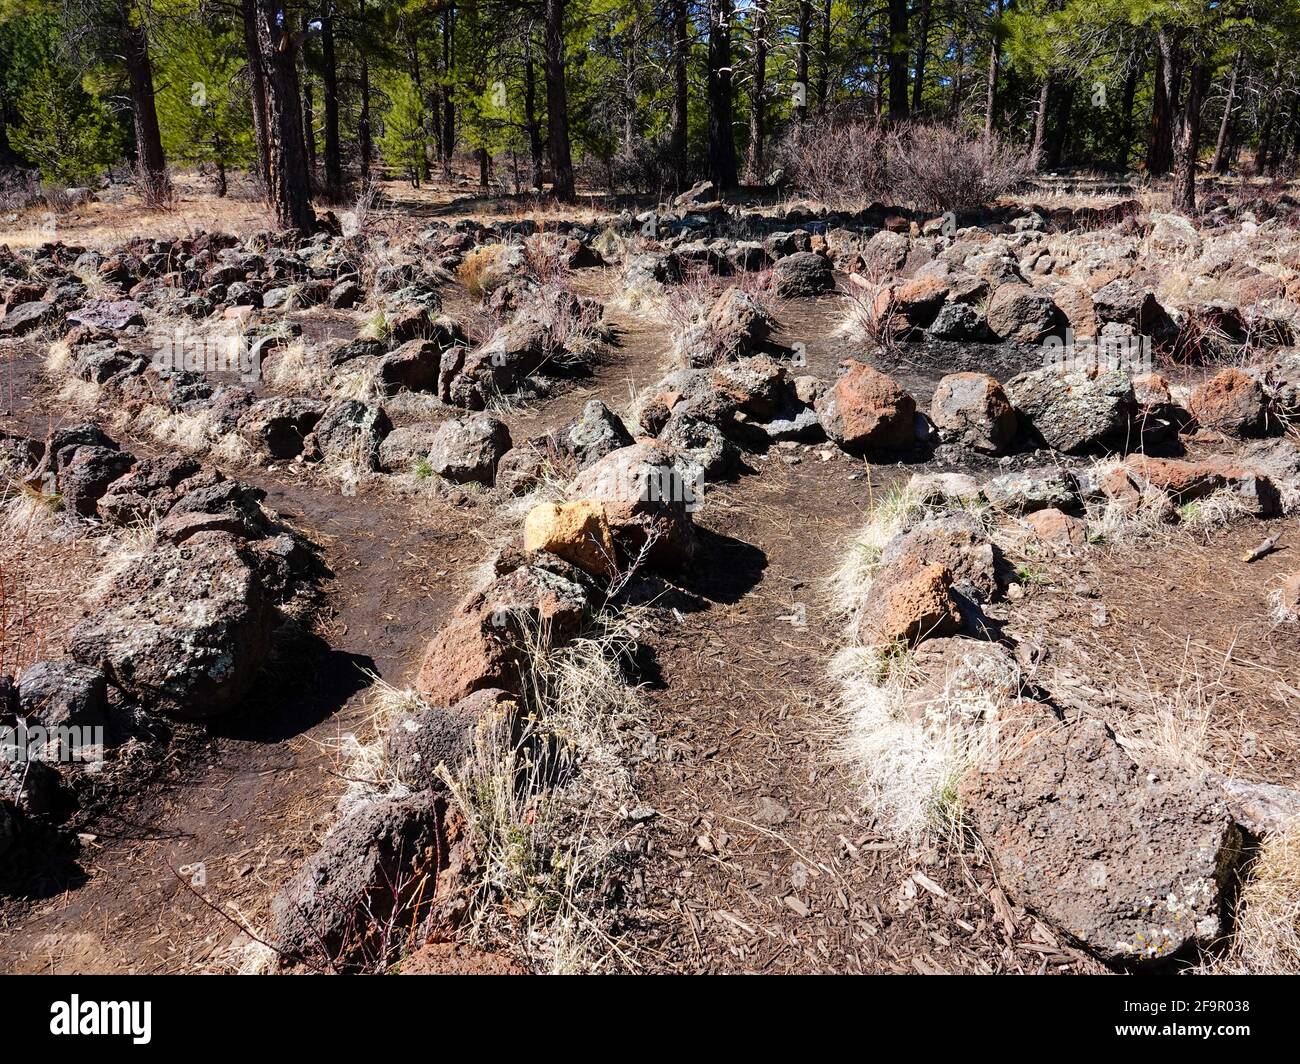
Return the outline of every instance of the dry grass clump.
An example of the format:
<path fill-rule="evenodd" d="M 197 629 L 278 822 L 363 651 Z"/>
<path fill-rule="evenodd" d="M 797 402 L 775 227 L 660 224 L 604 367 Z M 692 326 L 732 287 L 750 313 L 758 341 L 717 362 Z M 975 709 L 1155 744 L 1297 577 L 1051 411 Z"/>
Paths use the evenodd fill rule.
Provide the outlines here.
<path fill-rule="evenodd" d="M 1293 824 L 1285 831 L 1272 834 L 1264 839 L 1255 858 L 1249 867 L 1237 903 L 1235 933 L 1224 954 L 1209 961 L 1203 970 L 1211 974 L 1257 974 L 1300 975 L 1300 824 Z"/>
<path fill-rule="evenodd" d="M 631 614 L 607 612 L 597 617 L 584 636 L 555 649 L 541 628 L 525 626 L 524 708 L 517 720 L 494 722 L 476 732 L 474 756 L 463 766 L 441 770 L 456 809 L 464 816 L 477 867 L 467 919 L 472 938 L 515 946 L 534 970 L 558 973 L 627 970 L 637 965 L 599 918 L 604 880 L 620 858 L 622 812 L 635 798 L 623 748 L 625 730 L 639 717 L 641 692 L 627 683 L 626 666 L 636 646 Z"/>
<path fill-rule="evenodd" d="M 833 609 L 845 620 L 848 644 L 832 661 L 829 674 L 838 691 L 835 706 L 840 757 L 855 769 L 866 805 L 878 828 L 892 837 L 914 844 L 939 840 L 955 841 L 965 835 L 958 786 L 962 778 L 1003 740 L 1004 710 L 1022 685 L 1016 663 L 976 654 L 965 656 L 938 690 L 922 690 L 926 680 L 917 670 L 912 652 L 906 646 L 866 647 L 857 636 L 859 614 L 868 599 L 881 553 L 892 539 L 929 515 L 966 507 L 959 499 L 928 499 L 913 481 L 895 483 L 878 497 L 868 519 L 828 583 Z"/>
<path fill-rule="evenodd" d="M 896 205 L 911 204 L 925 210 L 958 212 L 994 202 L 1024 182 L 1032 172 L 1028 155 L 996 136 L 987 138 L 947 125 L 907 124 L 891 129 L 862 114 L 820 116 L 794 128 L 779 150 L 780 160 L 798 186 L 830 205 L 843 206 L 879 201 Z"/>
<path fill-rule="evenodd" d="M 917 846 L 929 841 L 958 842 L 965 835 L 964 816 L 958 789 L 962 778 L 1007 741 L 1009 691 L 1020 690 L 1019 670 L 1013 661 L 1002 662 L 976 655 L 967 656 L 936 693 L 918 695 L 922 682 L 909 651 L 895 647 L 885 653 L 855 645 L 840 652 L 833 660 L 829 674 L 838 686 L 837 713 L 843 733 L 838 752 L 856 773 L 862 796 L 877 828 L 891 837 Z"/>
<path fill-rule="evenodd" d="M 887 353 L 895 351 L 899 345 L 902 324 L 891 296 L 889 279 L 879 274 L 858 274 L 849 275 L 850 282 L 841 294 L 844 306 L 843 316 L 835 328 L 836 335 L 871 344 L 877 351 Z"/>
<path fill-rule="evenodd" d="M 1231 690 L 1225 683 L 1225 675 L 1231 663 L 1231 653 L 1219 665 L 1217 675 L 1207 674 L 1187 644 L 1176 679 L 1170 684 L 1153 681 L 1140 657 L 1136 664 L 1144 686 L 1143 696 L 1130 700 L 1122 715 L 1108 720 L 1120 744 L 1138 764 L 1171 767 L 1190 773 L 1202 773 L 1210 769 L 1212 728 L 1221 700 L 1230 700 Z"/>
<path fill-rule="evenodd" d="M 457 278 L 471 296 L 480 300 L 509 278 L 506 245 L 492 244 L 475 247 L 469 251 L 456 271 Z"/>

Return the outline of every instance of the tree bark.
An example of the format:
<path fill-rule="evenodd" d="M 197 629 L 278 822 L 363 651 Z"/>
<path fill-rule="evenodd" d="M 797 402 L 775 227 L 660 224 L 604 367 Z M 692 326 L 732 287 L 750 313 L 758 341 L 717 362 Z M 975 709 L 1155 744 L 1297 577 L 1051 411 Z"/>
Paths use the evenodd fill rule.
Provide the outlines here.
<path fill-rule="evenodd" d="M 801 0 L 798 13 L 796 48 L 796 72 L 795 77 L 797 93 L 794 109 L 797 121 L 801 124 L 807 119 L 807 95 L 809 76 L 809 49 L 811 25 L 811 0 Z"/>
<path fill-rule="evenodd" d="M 887 54 L 889 95 L 889 120 L 895 123 L 905 122 L 909 115 L 908 91 L 909 85 L 908 56 L 908 0 L 888 0 L 888 27 L 889 37 Z"/>
<path fill-rule="evenodd" d="M 931 0 L 920 0 L 921 4 L 917 35 L 916 62 L 913 79 L 912 112 L 917 113 L 922 109 L 924 86 L 924 73 L 928 50 L 928 40 L 930 31 L 931 9 Z"/>
<path fill-rule="evenodd" d="M 536 82 L 530 30 L 525 63 L 524 98 L 526 133 L 529 145 L 530 169 L 530 187 L 540 193 L 544 179 L 544 151 L 540 120 L 537 112 L 536 89 Z"/>
<path fill-rule="evenodd" d="M 1133 129 L 1133 109 L 1137 86 L 1145 61 L 1137 55 L 1132 55 L 1128 64 L 1121 103 L 1119 135 L 1115 161 L 1116 169 L 1122 173 L 1128 171 Z"/>
<path fill-rule="evenodd" d="M 688 123 L 689 85 L 688 81 L 689 27 L 687 0 L 672 0 L 671 11 L 673 86 L 673 96 L 669 146 L 670 161 L 678 188 L 684 188 L 688 180 Z"/>
<path fill-rule="evenodd" d="M 300 53 L 302 62 L 301 78 L 303 114 L 302 121 L 310 187 L 314 193 L 318 186 L 317 169 L 317 150 L 314 126 L 313 86 L 309 70 L 307 40 L 309 31 L 306 18 L 304 19 L 303 34 L 303 46 Z"/>
<path fill-rule="evenodd" d="M 1173 187 L 1173 204 L 1175 209 L 1186 214 L 1195 212 L 1195 171 L 1199 145 L 1200 117 L 1201 104 L 1209 75 L 1208 68 L 1198 64 L 1190 70 L 1184 107 L 1179 122 L 1176 164 Z"/>
<path fill-rule="evenodd" d="M 990 28 L 991 37 L 987 70 L 986 109 L 984 132 L 984 138 L 986 142 L 990 140 L 994 130 L 996 112 L 1000 45 L 996 24 Z M 1000 16 L 1003 9 L 1003 0 L 997 0 L 995 7 L 996 15 Z"/>
<path fill-rule="evenodd" d="M 755 0 L 752 12 L 753 44 L 751 80 L 751 101 L 748 154 L 746 170 L 751 184 L 762 184 L 765 175 L 764 142 L 766 123 L 766 106 L 765 87 L 767 56 L 767 42 L 766 37 L 768 30 L 767 0 Z"/>
<path fill-rule="evenodd" d="M 268 197 L 270 186 L 269 139 L 267 125 L 265 74 L 263 67 L 258 28 L 257 0 L 241 0 L 241 9 L 244 38 L 250 82 L 251 106 L 258 161 L 258 176 Z"/>
<path fill-rule="evenodd" d="M 821 30 L 821 62 L 818 73 L 817 101 L 819 114 L 825 114 L 829 101 L 829 77 L 831 58 L 831 14 L 832 0 L 824 0 L 822 9 Z"/>
<path fill-rule="evenodd" d="M 124 54 L 128 72 L 138 170 L 142 196 L 150 205 L 164 201 L 171 195 L 156 109 L 152 70 L 147 36 L 138 11 L 124 0 L 119 7 L 122 22 Z"/>
<path fill-rule="evenodd" d="M 720 192 L 734 190 L 739 186 L 732 123 L 733 119 L 730 32 L 733 13 L 733 0 L 709 0 L 709 24 L 707 90 L 709 109 L 709 158 L 710 178 Z"/>
<path fill-rule="evenodd" d="M 315 228 L 315 217 L 310 200 L 310 189 L 301 119 L 301 108 L 297 69 L 297 47 L 287 21 L 283 0 L 258 0 L 258 36 L 266 82 L 267 108 L 267 127 L 269 142 L 269 196 L 277 224 L 282 228 L 310 232 Z"/>
<path fill-rule="evenodd" d="M 1232 134 L 1236 91 L 1240 67 L 1242 62 L 1242 53 L 1238 51 L 1233 64 L 1226 90 L 1226 99 L 1217 137 L 1211 170 L 1216 176 L 1227 173 L 1229 155 L 1228 146 Z"/>
<path fill-rule="evenodd" d="M 444 178 L 450 179 L 451 173 L 451 165 L 455 142 L 455 102 L 450 87 L 454 70 L 455 7 L 450 7 L 443 13 L 442 22 L 443 63 L 444 74 L 449 87 L 444 96 L 442 119 L 443 123 L 441 145 L 443 153 L 442 166 Z"/>
<path fill-rule="evenodd" d="M 337 63 L 333 25 L 332 5 L 321 18 L 322 68 L 324 118 L 324 150 L 325 198 L 328 203 L 338 203 L 342 200 L 343 181 L 339 118 Z"/>
<path fill-rule="evenodd" d="M 575 181 L 570 147 L 564 43 L 564 20 L 567 0 L 545 0 L 545 73 L 548 125 L 548 138 L 552 169 L 552 186 L 555 197 L 562 202 L 572 202 L 575 198 Z"/>
<path fill-rule="evenodd" d="M 1048 76 L 1043 79 L 1040 87 L 1033 131 L 1033 137 L 1030 155 L 1030 163 L 1033 170 L 1038 171 L 1041 166 L 1046 127 L 1046 119 L 1050 95 L 1052 88 L 1052 78 Z"/>
<path fill-rule="evenodd" d="M 1163 176 L 1168 174 L 1173 164 L 1176 115 L 1182 80 L 1182 62 L 1177 43 L 1165 30 L 1156 33 L 1157 46 L 1156 65 L 1152 110 L 1152 128 L 1147 160 L 1147 169 L 1150 176 Z"/>
<path fill-rule="evenodd" d="M 360 152 L 362 177 L 365 182 L 369 181 L 373 156 L 373 145 L 370 110 L 370 84 L 367 51 L 364 46 L 358 49 L 360 58 L 359 81 L 360 109 L 358 124 L 358 145 Z M 366 20 L 366 9 L 365 0 L 360 0 L 358 11 L 359 21 L 364 28 Z"/>

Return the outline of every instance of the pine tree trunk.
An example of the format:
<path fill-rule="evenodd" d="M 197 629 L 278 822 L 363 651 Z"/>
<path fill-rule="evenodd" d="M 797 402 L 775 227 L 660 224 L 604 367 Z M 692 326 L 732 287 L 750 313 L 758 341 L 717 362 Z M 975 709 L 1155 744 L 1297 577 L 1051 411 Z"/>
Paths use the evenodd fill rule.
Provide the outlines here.
<path fill-rule="evenodd" d="M 455 146 L 455 101 L 450 89 L 445 95 L 443 104 L 442 159 L 443 178 L 450 179 L 452 158 Z M 448 8 L 443 15 L 443 67 L 444 73 L 450 85 L 454 72 L 454 52 L 455 8 Z"/>
<path fill-rule="evenodd" d="M 124 2 L 119 9 L 123 22 L 123 48 L 128 74 L 141 194 L 147 203 L 154 204 L 165 201 L 171 195 L 155 103 L 152 68 L 147 37 L 138 12 Z"/>
<path fill-rule="evenodd" d="M 1046 119 L 1050 94 L 1052 87 L 1052 80 L 1050 76 L 1045 77 L 1040 87 L 1033 131 L 1033 138 L 1030 155 L 1031 168 L 1037 172 L 1041 167 L 1046 127 Z"/>
<path fill-rule="evenodd" d="M 829 80 L 831 57 L 831 14 L 832 0 L 824 0 L 822 9 L 821 32 L 821 62 L 818 73 L 817 101 L 819 114 L 825 114 L 829 101 Z"/>
<path fill-rule="evenodd" d="M 916 62 L 913 81 L 912 112 L 917 114 L 922 108 L 924 85 L 924 73 L 928 50 L 931 14 L 931 0 L 921 0 L 920 19 L 916 52 Z"/>
<path fill-rule="evenodd" d="M 807 119 L 807 93 L 809 77 L 809 50 L 811 23 L 811 0 L 801 0 L 798 14 L 796 48 L 796 71 L 795 78 L 798 95 L 795 101 L 795 114 L 800 125 Z"/>
<path fill-rule="evenodd" d="M 1121 101 L 1119 134 L 1115 162 L 1116 169 L 1122 173 L 1127 172 L 1133 136 L 1133 109 L 1137 86 L 1142 71 L 1145 64 L 1144 60 L 1135 55 L 1130 57 Z"/>
<path fill-rule="evenodd" d="M 328 203 L 338 203 L 342 200 L 343 183 L 339 119 L 337 62 L 331 11 L 321 18 L 323 100 L 324 110 L 324 151 L 325 197 Z"/>
<path fill-rule="evenodd" d="M 1046 146 L 1046 164 L 1051 170 L 1058 167 L 1064 162 L 1067 137 L 1072 127 L 1072 115 L 1077 89 L 1077 82 L 1067 81 L 1064 85 L 1058 88 L 1055 93 L 1054 117 L 1049 129 Z"/>
<path fill-rule="evenodd" d="M 996 115 L 1000 44 L 997 34 L 997 27 L 992 27 L 987 70 L 986 109 L 984 131 L 984 138 L 986 142 L 990 140 L 994 131 Z M 996 12 L 1000 17 L 1003 7 L 1003 0 L 997 0 Z"/>
<path fill-rule="evenodd" d="M 548 139 L 552 166 L 553 190 L 555 197 L 562 202 L 572 202 L 575 198 L 575 182 L 570 145 L 564 46 L 564 19 L 567 0 L 545 0 L 545 73 L 548 125 Z"/>
<path fill-rule="evenodd" d="M 358 49 L 360 58 L 359 81 L 360 108 L 357 137 L 361 160 L 361 171 L 363 182 L 369 182 L 373 155 L 373 144 L 371 123 L 369 67 L 366 48 Z M 358 9 L 358 20 L 364 25 L 367 16 L 365 2 L 361 0 Z"/>
<path fill-rule="evenodd" d="M 302 59 L 302 73 L 301 77 L 303 112 L 302 118 L 310 187 L 314 192 L 318 186 L 317 169 L 317 153 L 314 124 L 313 90 L 312 81 L 308 70 L 306 40 L 306 27 L 304 27 L 304 45 L 301 51 Z"/>
<path fill-rule="evenodd" d="M 268 197 L 270 188 L 269 138 L 267 124 L 266 82 L 258 30 L 257 0 L 241 0 L 241 9 L 244 38 L 250 82 L 251 106 L 258 161 L 258 176 Z"/>
<path fill-rule="evenodd" d="M 674 176 L 678 189 L 684 188 L 688 182 L 688 145 L 687 141 L 689 93 L 688 70 L 689 48 L 689 20 L 686 0 L 672 0 L 671 9 L 673 83 L 673 97 L 669 143 L 669 155 Z"/>
<path fill-rule="evenodd" d="M 733 13 L 733 0 L 709 0 L 709 26 L 707 88 L 709 108 L 709 158 L 710 178 L 720 192 L 732 191 L 739 186 L 732 123 L 733 119 L 730 33 Z"/>
<path fill-rule="evenodd" d="M 762 184 L 765 175 L 764 142 L 766 123 L 766 102 L 765 98 L 768 20 L 767 15 L 767 0 L 755 0 L 752 13 L 754 42 L 752 55 L 753 65 L 751 73 L 751 101 L 748 154 L 746 167 L 749 181 L 753 184 Z"/>
<path fill-rule="evenodd" d="M 1236 101 L 1236 89 L 1243 54 L 1239 51 L 1234 61 L 1226 91 L 1225 105 L 1218 132 L 1214 154 L 1211 165 L 1211 172 L 1217 175 L 1227 173 L 1229 152 L 1228 147 L 1233 127 L 1233 114 Z"/>
<path fill-rule="evenodd" d="M 1158 31 L 1156 37 L 1158 46 L 1152 109 L 1152 129 L 1147 161 L 1147 169 L 1150 176 L 1156 177 L 1168 174 L 1173 164 L 1176 115 L 1181 86 L 1181 60 L 1175 41 L 1165 31 Z"/>
<path fill-rule="evenodd" d="M 1198 64 L 1190 70 L 1184 106 L 1178 124 L 1176 163 L 1172 193 L 1173 209 L 1189 215 L 1195 212 L 1195 188 L 1196 164 L 1199 146 L 1200 116 L 1201 104 L 1209 75 L 1208 69 Z"/>
<path fill-rule="evenodd" d="M 908 56 L 908 0 L 889 0 L 888 13 L 888 29 L 889 35 L 888 50 L 889 120 L 895 123 L 905 122 L 909 115 L 908 91 L 909 85 Z"/>
<path fill-rule="evenodd" d="M 316 220 L 310 201 L 310 189 L 301 119 L 301 105 L 297 71 L 297 48 L 287 24 L 283 0 L 258 0 L 258 33 L 266 86 L 269 147 L 270 202 L 279 228 L 313 232 Z"/>
<path fill-rule="evenodd" d="M 530 37 L 525 65 L 524 99 L 526 132 L 529 145 L 530 169 L 530 187 L 538 192 L 542 190 L 544 179 L 544 151 L 540 120 L 537 111 L 535 67 L 531 51 L 532 43 Z"/>

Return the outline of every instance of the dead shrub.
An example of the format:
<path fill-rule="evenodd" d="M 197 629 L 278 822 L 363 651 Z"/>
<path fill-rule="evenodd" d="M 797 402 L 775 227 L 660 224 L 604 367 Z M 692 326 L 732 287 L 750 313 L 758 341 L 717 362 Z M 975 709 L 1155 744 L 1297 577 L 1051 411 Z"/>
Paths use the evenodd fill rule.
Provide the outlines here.
<path fill-rule="evenodd" d="M 1029 156 L 995 136 L 986 139 L 949 126 L 912 124 L 894 131 L 889 137 L 886 168 L 896 201 L 909 202 L 922 209 L 938 211 L 957 211 L 985 205 L 1005 195 L 1026 179 L 1031 171 Z"/>
<path fill-rule="evenodd" d="M 887 195 L 888 181 L 886 153 L 887 135 L 882 127 L 872 119 L 857 115 L 829 115 L 810 118 L 801 125 L 795 124 L 777 149 L 776 158 L 779 165 L 796 186 L 829 205 L 864 203 Z"/>

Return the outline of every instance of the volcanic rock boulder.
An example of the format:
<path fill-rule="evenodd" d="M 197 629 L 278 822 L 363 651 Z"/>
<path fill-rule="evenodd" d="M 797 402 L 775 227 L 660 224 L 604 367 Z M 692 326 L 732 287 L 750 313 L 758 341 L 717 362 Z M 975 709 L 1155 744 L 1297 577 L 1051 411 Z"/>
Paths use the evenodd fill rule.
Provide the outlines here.
<path fill-rule="evenodd" d="M 326 411 L 326 404 L 318 400 L 301 397 L 273 397 L 255 402 L 239 420 L 239 433 L 253 446 L 270 457 L 277 459 L 290 459 L 303 452 L 305 438 L 311 433 Z"/>
<path fill-rule="evenodd" d="M 232 537 L 216 532 L 195 536 L 181 546 L 162 545 L 113 577 L 102 599 L 104 605 L 70 633 L 67 651 L 75 661 L 102 670 L 113 684 L 150 711 L 188 719 L 207 719 L 231 711 L 248 694 L 269 651 L 275 613 L 263 589 L 250 556 Z"/>
<path fill-rule="evenodd" d="M 127 473 L 135 463 L 134 455 L 118 450 L 101 447 L 86 446 L 77 448 L 58 472 L 58 486 L 65 508 L 84 517 L 96 516 L 98 502 L 112 484 Z"/>
<path fill-rule="evenodd" d="M 1023 284 L 1002 284 L 995 291 L 988 309 L 988 325 L 997 336 L 1004 340 L 1026 343 L 1034 343 L 1063 329 L 1066 320 L 1049 296 Z"/>
<path fill-rule="evenodd" d="M 939 381 L 931 403 L 930 416 L 943 438 L 984 453 L 996 454 L 1006 449 L 1014 438 L 1018 424 L 1016 415 L 1000 383 L 990 375 L 974 372 L 948 374 Z"/>
<path fill-rule="evenodd" d="M 1055 450 L 1075 454 L 1098 450 L 1125 450 L 1137 434 L 1132 426 L 1137 408 L 1131 381 L 1126 375 L 1115 371 L 1092 372 L 1048 367 L 1020 374 L 1007 383 L 1005 391 L 1028 429 Z"/>
<path fill-rule="evenodd" d="M 1153 458 L 1149 456 L 1135 454 L 1125 457 L 1123 469 L 1139 489 L 1154 488 L 1167 494 L 1175 504 L 1180 505 L 1223 491 L 1229 491 L 1240 499 L 1255 516 L 1265 517 L 1275 515 L 1281 511 L 1280 493 L 1268 476 L 1251 467 L 1237 464 L 1223 457 L 1212 457 L 1198 461 Z"/>
<path fill-rule="evenodd" d="M 495 687 L 517 696 L 523 693 L 530 652 L 561 644 L 579 631 L 597 591 L 586 573 L 559 558 L 544 553 L 516 557 L 488 585 L 463 599 L 449 622 L 427 645 L 415 686 L 418 693 L 431 705 L 452 705 L 476 691 Z"/>
<path fill-rule="evenodd" d="M 1207 778 L 1185 772 L 1141 769 L 1126 755 L 1104 723 L 1092 717 L 1064 725 L 1037 703 L 1021 703 L 1029 738 L 1011 745 L 964 782 L 961 793 L 1005 888 L 1019 901 L 1111 963 L 1150 963 L 1165 959 L 1194 944 L 1207 944 L 1222 934 L 1223 893 L 1240 858 L 1241 838 L 1219 790 Z"/>
<path fill-rule="evenodd" d="M 888 583 L 893 567 L 909 558 L 924 564 L 938 563 L 948 571 L 951 586 L 968 599 L 977 603 L 988 602 L 996 598 L 1000 590 L 998 570 L 1000 555 L 981 528 L 976 518 L 960 513 L 930 518 L 899 534 L 886 545 L 880 556 L 880 572 Z"/>
<path fill-rule="evenodd" d="M 512 445 L 509 430 L 505 424 L 487 414 L 478 414 L 446 422 L 437 429 L 429 454 L 429 460 L 435 472 L 444 478 L 455 483 L 479 482 L 490 487 L 494 482 L 497 465 Z"/>
<path fill-rule="evenodd" d="M 441 764 L 454 773 L 474 752 L 476 731 L 482 725 L 490 726 L 504 715 L 518 711 L 518 702 L 503 690 L 481 689 L 449 707 L 438 706 L 424 707 L 397 720 L 389 730 L 385 740 L 387 757 L 399 781 L 413 791 L 446 788 L 436 772 Z"/>
<path fill-rule="evenodd" d="M 812 251 L 801 251 L 778 259 L 773 268 L 773 281 L 777 295 L 783 298 L 802 296 L 814 296 L 830 290 L 835 286 L 830 260 Z"/>
<path fill-rule="evenodd" d="M 864 646 L 887 647 L 895 644 L 914 645 L 928 638 L 954 635 L 960 630 L 962 621 L 960 612 L 950 593 L 952 573 L 940 563 L 925 563 L 913 555 L 905 555 L 893 563 L 880 569 L 873 580 L 858 620 L 858 636 Z"/>
<path fill-rule="evenodd" d="M 374 471 L 380 469 L 380 449 L 384 439 L 392 429 L 391 421 L 383 409 L 354 399 L 345 399 L 332 404 L 325 412 L 304 444 L 304 458 L 349 463 L 361 469 Z"/>
<path fill-rule="evenodd" d="M 559 504 L 545 503 L 534 507 L 526 517 L 524 525 L 524 550 L 529 551 L 541 550 L 557 555 L 593 575 L 609 576 L 616 568 L 615 546 L 603 503 L 589 500 L 578 500 Z"/>
<path fill-rule="evenodd" d="M 1048 508 L 1067 510 L 1077 509 L 1081 504 L 1078 485 L 1073 474 L 1064 469 L 1043 468 L 999 475 L 991 479 L 981 489 L 986 500 L 994 508 L 1015 514 L 1025 514 Z"/>
<path fill-rule="evenodd" d="M 41 661 L 25 669 L 17 685 L 19 709 L 23 716 L 47 728 L 63 726 L 90 726 L 103 725 L 106 702 L 106 682 L 102 671 L 73 662 L 61 661 Z"/>
<path fill-rule="evenodd" d="M 677 346 L 682 363 L 687 367 L 704 368 L 751 355 L 771 337 L 774 321 L 753 296 L 737 287 L 729 287 L 719 296 L 702 321 L 688 328 Z"/>
<path fill-rule="evenodd" d="M 379 960 L 385 945 L 381 939 L 391 920 L 404 926 L 420 919 L 412 907 L 432 902 L 438 862 L 439 830 L 444 810 L 443 801 L 425 792 L 403 799 L 374 801 L 353 808 L 330 832 L 319 851 L 309 858 L 271 903 L 270 937 L 284 958 L 332 971 L 340 965 Z"/>
<path fill-rule="evenodd" d="M 402 473 L 411 471 L 418 463 L 427 460 L 436 439 L 437 429 L 430 424 L 416 424 L 396 428 L 385 437 L 380 447 L 380 468 L 386 473 Z"/>
<path fill-rule="evenodd" d="M 565 434 L 565 440 L 575 456 L 579 468 L 584 468 L 614 451 L 632 445 L 634 441 L 621 420 L 599 399 L 591 399 L 585 405 L 581 416 L 570 425 Z"/>
<path fill-rule="evenodd" d="M 915 399 L 890 377 L 861 362 L 850 360 L 836 383 L 817 399 L 815 408 L 828 437 L 850 451 L 906 449 L 915 441 Z"/>
<path fill-rule="evenodd" d="M 664 443 L 647 442 L 616 450 L 579 473 L 568 489 L 569 499 L 601 502 L 622 562 L 634 560 L 644 551 L 646 562 L 671 569 L 687 565 L 696 551 L 696 538 L 691 516 L 701 501 L 703 481 L 701 468 Z"/>
<path fill-rule="evenodd" d="M 136 522 L 153 520 L 167 512 L 181 494 L 191 486 L 200 486 L 194 479 L 199 477 L 201 470 L 199 463 L 192 459 L 164 455 L 139 460 L 131 471 L 113 482 L 98 501 L 97 510 L 102 520 L 115 525 L 129 525 Z M 203 479 L 215 482 L 222 478 L 218 472 L 208 472 Z"/>
<path fill-rule="evenodd" d="M 1255 376 L 1234 368 L 1226 368 L 1193 390 L 1189 408 L 1200 425 L 1237 437 L 1252 437 L 1264 435 L 1268 426 L 1268 403 L 1262 384 Z"/>

